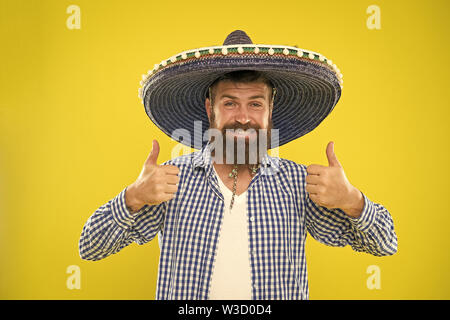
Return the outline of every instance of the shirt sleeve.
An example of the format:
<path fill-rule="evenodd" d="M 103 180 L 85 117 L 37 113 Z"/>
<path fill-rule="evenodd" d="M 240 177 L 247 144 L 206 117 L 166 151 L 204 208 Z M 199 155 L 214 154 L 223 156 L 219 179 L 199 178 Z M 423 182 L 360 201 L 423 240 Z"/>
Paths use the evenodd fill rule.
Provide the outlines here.
<path fill-rule="evenodd" d="M 118 252 L 133 242 L 143 244 L 153 239 L 162 227 L 166 208 L 165 202 L 155 206 L 146 205 L 137 212 L 132 215 L 126 207 L 125 198 L 125 193 L 127 188 L 125 188 L 114 198 L 96 210 L 88 219 L 83 228 L 79 243 L 79 253 L 81 258 L 87 260 L 99 260 Z"/>
<path fill-rule="evenodd" d="M 304 185 L 301 193 L 304 200 L 305 216 L 307 230 L 314 239 L 327 245 L 343 247 L 349 245 L 356 251 L 361 252 L 365 252 L 377 256 L 382 256 L 391 255 L 397 252 L 397 239 L 392 218 L 390 214 L 386 208 L 380 204 L 372 202 L 364 193 L 362 193 L 365 202 L 363 210 L 359 218 L 353 218 L 349 216 L 341 209 L 331 209 L 318 205 L 311 200 Z M 305 179 L 303 179 L 303 184 L 306 184 Z"/>

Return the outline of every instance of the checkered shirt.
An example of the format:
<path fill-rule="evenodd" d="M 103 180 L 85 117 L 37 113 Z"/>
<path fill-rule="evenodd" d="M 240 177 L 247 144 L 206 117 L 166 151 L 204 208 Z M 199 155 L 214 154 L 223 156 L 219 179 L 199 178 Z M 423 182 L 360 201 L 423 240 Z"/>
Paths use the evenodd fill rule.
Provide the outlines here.
<path fill-rule="evenodd" d="M 306 190 L 306 166 L 288 160 L 270 156 L 266 153 L 261 162 L 261 167 L 250 183 L 247 194 L 248 250 L 251 269 L 252 299 L 309 299 L 305 244 L 307 233 L 318 241 L 327 245 L 341 247 L 349 245 L 356 251 L 381 256 L 394 254 L 397 250 L 397 238 L 390 213 L 385 207 L 370 200 L 362 193 L 365 204 L 360 218 L 351 218 L 340 209 L 327 209 L 311 201 Z M 160 247 L 160 255 L 156 295 L 156 299 L 174 299 L 181 300 L 208 299 L 221 225 L 224 212 L 224 202 L 211 161 L 210 145 L 206 145 L 202 150 L 170 160 L 163 163 L 178 166 L 180 181 L 175 198 L 155 206 L 145 205 L 139 212 L 132 214 L 128 211 L 125 202 L 126 187 L 115 197 L 96 210 L 89 218 L 83 228 L 79 244 L 79 251 L 82 259 L 99 260 L 119 251 L 133 242 L 144 244 L 154 239 L 157 234 Z"/>

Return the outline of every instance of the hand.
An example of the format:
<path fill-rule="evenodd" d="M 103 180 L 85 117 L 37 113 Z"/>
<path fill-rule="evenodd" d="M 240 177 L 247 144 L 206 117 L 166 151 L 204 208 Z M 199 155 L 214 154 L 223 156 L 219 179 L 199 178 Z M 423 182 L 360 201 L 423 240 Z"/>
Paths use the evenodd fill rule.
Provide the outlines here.
<path fill-rule="evenodd" d="M 350 184 L 346 176 L 342 166 L 338 160 L 334 152 L 334 142 L 329 142 L 326 149 L 326 153 L 328 160 L 329 167 L 315 164 L 307 166 L 306 190 L 309 194 L 310 199 L 315 203 L 330 209 L 339 208 L 345 211 L 349 216 L 358 217 L 361 213 L 364 207 L 364 199 L 360 191 Z"/>
<path fill-rule="evenodd" d="M 177 192 L 179 179 L 178 175 L 179 171 L 178 167 L 171 165 L 157 165 L 157 160 L 159 153 L 159 145 L 157 140 L 153 140 L 153 145 L 152 150 L 145 162 L 142 170 L 136 181 L 127 188 L 125 197 L 127 207 L 131 208 L 133 212 L 139 211 L 145 204 L 156 205 L 174 198 L 174 194 Z"/>

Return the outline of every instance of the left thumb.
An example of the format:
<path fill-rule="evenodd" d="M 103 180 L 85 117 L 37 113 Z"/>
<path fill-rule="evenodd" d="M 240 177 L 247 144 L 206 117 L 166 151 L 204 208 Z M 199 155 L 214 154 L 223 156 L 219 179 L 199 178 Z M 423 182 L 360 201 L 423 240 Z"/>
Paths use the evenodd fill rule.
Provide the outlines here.
<path fill-rule="evenodd" d="M 326 150 L 327 157 L 329 165 L 329 167 L 342 167 L 336 156 L 334 152 L 334 141 L 333 143 L 332 141 L 328 143 Z"/>

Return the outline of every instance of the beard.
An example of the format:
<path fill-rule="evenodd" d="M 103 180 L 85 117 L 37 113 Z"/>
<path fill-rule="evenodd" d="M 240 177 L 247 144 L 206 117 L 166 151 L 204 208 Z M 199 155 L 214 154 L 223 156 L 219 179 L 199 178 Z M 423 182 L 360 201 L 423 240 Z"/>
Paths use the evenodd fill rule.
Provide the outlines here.
<path fill-rule="evenodd" d="M 216 163 L 220 163 L 242 165 L 256 165 L 260 164 L 263 157 L 271 147 L 271 131 L 273 126 L 271 117 L 269 117 L 268 128 L 261 128 L 259 125 L 243 124 L 236 122 L 225 124 L 222 128 L 218 128 L 215 118 L 214 112 L 212 112 L 210 122 L 210 134 L 210 140 L 212 147 L 211 155 Z"/>

